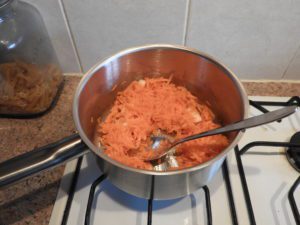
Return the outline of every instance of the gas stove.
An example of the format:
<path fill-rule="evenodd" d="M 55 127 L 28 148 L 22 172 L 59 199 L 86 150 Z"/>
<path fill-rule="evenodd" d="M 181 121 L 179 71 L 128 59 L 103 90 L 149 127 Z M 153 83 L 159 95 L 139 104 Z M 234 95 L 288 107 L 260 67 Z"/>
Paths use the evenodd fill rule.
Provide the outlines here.
<path fill-rule="evenodd" d="M 299 214 L 300 202 L 300 109 L 296 113 L 280 121 L 247 130 L 240 142 L 229 154 L 224 162 L 222 168 L 208 185 L 183 198 L 163 201 L 156 201 L 152 199 L 141 199 L 126 193 L 112 185 L 100 171 L 92 154 L 88 154 L 67 164 L 49 224 L 76 225 L 88 224 L 133 225 L 170 224 L 174 225 L 205 224 L 240 225 L 253 224 L 276 224 L 300 224 L 300 218 Z M 292 104 L 300 105 L 300 97 L 287 98 L 283 97 L 249 97 L 251 106 L 249 116 L 252 116 Z"/>

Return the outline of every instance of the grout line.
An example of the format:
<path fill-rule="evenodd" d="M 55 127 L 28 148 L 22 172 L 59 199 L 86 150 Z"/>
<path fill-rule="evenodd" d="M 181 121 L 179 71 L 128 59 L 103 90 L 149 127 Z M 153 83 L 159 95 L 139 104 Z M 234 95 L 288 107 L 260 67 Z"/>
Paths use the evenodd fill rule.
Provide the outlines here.
<path fill-rule="evenodd" d="M 188 25 L 189 25 L 190 15 L 191 0 L 187 0 L 186 6 L 185 17 L 184 25 L 183 36 L 182 45 L 184 45 L 185 46 L 187 41 Z"/>
<path fill-rule="evenodd" d="M 63 0 L 58 0 L 60 7 L 62 11 L 63 17 L 65 21 L 67 29 L 67 31 L 69 35 L 71 42 L 72 46 L 76 56 L 77 62 L 79 65 L 80 69 L 80 73 L 83 73 L 83 68 L 82 63 L 80 59 L 78 49 L 75 43 L 74 35 L 73 34 L 70 28 L 70 25 L 65 8 L 65 6 L 63 2 Z"/>
<path fill-rule="evenodd" d="M 300 49 L 300 45 L 299 45 L 291 59 L 288 64 L 285 70 L 284 71 L 282 77 L 281 75 L 281 79 L 283 79 L 287 72 L 290 66 L 296 57 L 298 52 Z"/>

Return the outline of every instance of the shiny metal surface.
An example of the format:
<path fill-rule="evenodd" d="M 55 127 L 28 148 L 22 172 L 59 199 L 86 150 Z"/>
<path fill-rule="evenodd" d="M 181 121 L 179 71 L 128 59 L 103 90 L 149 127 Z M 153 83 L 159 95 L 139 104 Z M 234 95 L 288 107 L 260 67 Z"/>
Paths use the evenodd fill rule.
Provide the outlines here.
<path fill-rule="evenodd" d="M 86 145 L 82 141 L 78 135 L 74 135 L 69 137 L 55 143 L 33 150 L 27 153 L 17 157 L 11 159 L 0 164 L 0 187 L 2 187 L 14 183 L 38 172 L 54 167 L 78 157 L 88 152 L 89 151 Z"/>
<path fill-rule="evenodd" d="M 210 105 L 220 121 L 225 125 L 239 121 L 247 117 L 248 105 L 248 100 L 242 85 L 234 74 L 223 65 L 211 57 L 197 50 L 180 46 L 168 45 L 151 45 L 128 49 L 117 54 L 98 64 L 86 73 L 82 79 L 75 93 L 73 108 L 73 115 L 76 127 L 83 140 L 98 157 L 97 161 L 100 167 L 114 185 L 127 192 L 140 197 L 150 198 L 151 181 L 154 180 L 154 199 L 166 199 L 177 198 L 188 194 L 207 184 L 219 169 L 228 152 L 235 146 L 242 134 L 241 132 L 232 132 L 227 135 L 231 144 L 212 160 L 197 166 L 181 170 L 167 171 L 151 171 L 132 168 L 119 163 L 110 158 L 98 147 L 93 144 L 93 138 L 96 120 L 99 116 L 103 117 L 112 104 L 118 92 L 124 89 L 131 81 L 147 77 L 168 77 L 172 76 L 172 80 L 175 84 L 184 86 L 202 101 Z"/>
<path fill-rule="evenodd" d="M 148 158 L 144 160 L 149 161 L 157 160 L 165 156 L 176 146 L 182 143 L 200 138 L 220 134 L 222 134 L 234 131 L 238 131 L 257 126 L 269 123 L 281 119 L 290 115 L 296 111 L 297 106 L 289 106 L 271 112 L 265 113 L 261 115 L 252 117 L 244 120 L 215 129 L 200 133 L 176 140 L 173 142 L 168 142 L 169 146 L 164 149 L 157 151 L 157 155 L 154 151 L 154 155 Z M 162 137 L 151 137 L 157 140 L 162 140 Z"/>
<path fill-rule="evenodd" d="M 152 162 L 153 164 L 153 170 L 158 171 L 166 171 L 169 169 L 175 169 L 179 167 L 178 163 L 174 154 L 176 151 L 175 147 L 174 149 L 173 147 L 172 151 L 168 151 L 164 160 L 158 160 L 154 162 Z M 169 139 L 167 136 L 163 135 L 159 136 L 152 136 L 151 138 L 153 142 L 151 146 L 151 148 L 154 152 L 155 151 L 160 148 L 159 147 L 161 143 L 162 140 Z"/>

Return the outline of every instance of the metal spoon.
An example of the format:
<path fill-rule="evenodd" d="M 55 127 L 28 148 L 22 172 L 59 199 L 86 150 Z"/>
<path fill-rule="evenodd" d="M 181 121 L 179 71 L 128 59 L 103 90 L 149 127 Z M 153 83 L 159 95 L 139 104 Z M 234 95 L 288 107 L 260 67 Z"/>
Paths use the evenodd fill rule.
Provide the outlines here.
<path fill-rule="evenodd" d="M 182 143 L 196 139 L 204 137 L 209 136 L 226 133 L 229 132 L 242 130 L 248 128 L 254 127 L 281 119 L 295 112 L 298 106 L 289 106 L 284 108 L 263 114 L 264 115 L 255 116 L 238 122 L 231 124 L 215 129 L 204 132 L 186 137 L 181 139 L 176 140 L 172 142 L 167 139 L 164 139 L 169 143 L 164 149 L 160 149 L 156 151 L 153 151 L 153 155 L 143 160 L 148 161 L 152 161 L 157 160 L 169 154 L 172 149 L 176 146 Z M 161 136 L 157 137 L 153 136 L 152 138 L 154 143 L 156 142 L 155 139 L 159 139 L 159 141 L 163 141 Z"/>
<path fill-rule="evenodd" d="M 153 166 L 153 170 L 158 171 L 166 171 L 170 168 L 176 168 L 178 167 L 178 163 L 175 156 L 172 154 L 174 154 L 176 150 L 174 147 L 171 152 L 171 149 L 166 156 L 163 161 L 156 162 L 152 162 Z M 160 147 L 161 141 L 163 141 L 166 139 L 170 141 L 171 141 L 170 137 L 164 135 L 156 136 L 152 135 L 154 136 L 151 136 L 152 142 L 151 150 L 154 151 Z"/>

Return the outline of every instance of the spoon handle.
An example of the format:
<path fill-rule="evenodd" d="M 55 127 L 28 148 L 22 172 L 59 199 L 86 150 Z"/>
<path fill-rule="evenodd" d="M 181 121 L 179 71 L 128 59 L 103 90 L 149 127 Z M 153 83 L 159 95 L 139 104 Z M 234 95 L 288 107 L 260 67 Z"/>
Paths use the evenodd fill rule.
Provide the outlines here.
<path fill-rule="evenodd" d="M 172 146 L 173 147 L 181 143 L 203 137 L 220 134 L 229 132 L 242 130 L 248 128 L 254 127 L 281 119 L 295 112 L 297 108 L 297 106 L 290 106 L 270 112 L 257 116 L 252 117 L 235 123 L 231 124 L 215 129 L 204 132 L 186 137 L 179 140 L 173 143 Z"/>

